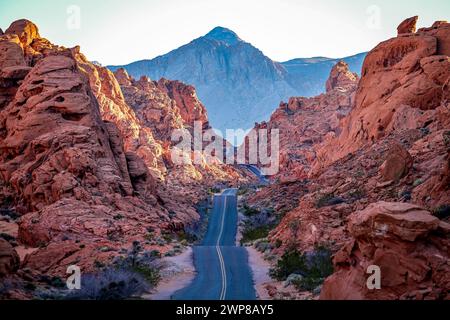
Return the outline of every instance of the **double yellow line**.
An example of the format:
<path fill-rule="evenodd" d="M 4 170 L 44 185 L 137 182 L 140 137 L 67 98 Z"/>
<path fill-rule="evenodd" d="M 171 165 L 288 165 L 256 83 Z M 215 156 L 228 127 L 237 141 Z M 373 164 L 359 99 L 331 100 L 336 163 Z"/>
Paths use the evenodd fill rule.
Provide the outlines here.
<path fill-rule="evenodd" d="M 220 230 L 216 244 L 216 250 L 218 255 L 221 272 L 222 282 L 222 287 L 220 295 L 219 300 L 225 300 L 227 288 L 227 279 L 225 265 L 223 257 L 220 246 L 220 242 L 223 234 L 224 225 L 225 221 L 225 217 L 227 202 L 227 197 L 225 194 L 224 199 L 224 203 L 222 215 L 221 219 L 221 223 Z"/>

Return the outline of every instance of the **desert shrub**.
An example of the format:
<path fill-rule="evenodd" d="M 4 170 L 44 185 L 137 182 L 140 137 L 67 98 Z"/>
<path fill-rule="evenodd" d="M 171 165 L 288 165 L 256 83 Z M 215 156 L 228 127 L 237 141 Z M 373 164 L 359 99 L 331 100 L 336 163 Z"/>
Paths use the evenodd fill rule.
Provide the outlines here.
<path fill-rule="evenodd" d="M 271 230 L 271 226 L 258 226 L 260 227 L 250 228 L 245 228 L 242 234 L 241 244 L 253 241 L 259 239 L 266 238 Z"/>
<path fill-rule="evenodd" d="M 281 239 L 276 239 L 275 243 L 275 247 L 278 248 L 280 248 L 281 247 L 283 243 Z"/>
<path fill-rule="evenodd" d="M 448 218 L 450 215 L 450 205 L 446 204 L 448 205 L 442 205 L 433 210 L 433 215 L 442 220 Z"/>
<path fill-rule="evenodd" d="M 293 285 L 299 290 L 301 290 L 312 291 L 323 283 L 323 278 L 304 277 L 298 280 L 293 280 Z"/>
<path fill-rule="evenodd" d="M 190 226 L 186 226 L 184 230 L 178 232 L 178 238 L 180 242 L 184 240 L 185 241 L 188 243 L 193 243 L 198 240 L 198 236 L 195 234 L 195 230 L 191 227 Z"/>
<path fill-rule="evenodd" d="M 342 203 L 346 202 L 345 201 L 344 199 L 340 197 L 337 197 L 332 193 L 328 194 L 322 194 L 318 199 L 316 202 L 316 207 L 319 208 L 330 206 Z"/>
<path fill-rule="evenodd" d="M 333 273 L 332 254 L 331 250 L 323 246 L 319 246 L 314 249 L 314 251 L 306 254 L 307 258 L 307 262 L 308 268 L 307 273 L 310 277 L 319 278 L 325 278 Z"/>
<path fill-rule="evenodd" d="M 153 241 L 155 238 L 155 234 L 152 232 L 150 232 L 148 233 L 143 237 L 148 241 Z"/>
<path fill-rule="evenodd" d="M 241 187 L 240 189 L 239 187 L 237 194 L 238 196 L 247 194 L 249 190 L 249 189 L 245 187 Z"/>
<path fill-rule="evenodd" d="M 157 285 L 160 279 L 160 276 L 159 269 L 154 267 L 143 264 L 139 264 L 134 267 L 133 270 L 134 271 L 144 277 L 144 278 L 147 282 L 153 286 Z"/>
<path fill-rule="evenodd" d="M 298 252 L 297 250 L 292 250 L 286 251 L 278 261 L 276 267 L 270 270 L 270 276 L 280 281 L 285 281 L 290 274 L 303 274 L 306 269 L 306 257 Z"/>
<path fill-rule="evenodd" d="M 213 187 L 208 190 L 209 194 L 213 194 L 220 193 L 221 191 L 220 189 L 216 187 Z"/>
<path fill-rule="evenodd" d="M 263 238 L 267 237 L 270 231 L 275 227 L 277 222 L 276 218 L 270 210 L 262 210 L 256 214 L 252 214 L 247 216 L 245 220 L 244 229 L 242 235 L 241 244 Z"/>
<path fill-rule="evenodd" d="M 270 276 L 280 281 L 284 281 L 292 274 L 298 274 L 303 277 L 295 283 L 296 287 L 303 290 L 312 290 L 324 282 L 322 281 L 333 272 L 332 257 L 332 253 L 328 248 L 321 246 L 315 248 L 312 252 L 301 253 L 297 250 L 290 250 L 285 252 L 274 268 L 270 270 Z"/>
<path fill-rule="evenodd" d="M 118 300 L 136 297 L 140 295 L 154 286 L 156 286 L 160 279 L 160 270 L 158 262 L 160 255 L 159 251 L 143 251 L 141 244 L 137 241 L 134 241 L 131 248 L 127 252 L 125 256 L 116 258 L 111 266 L 105 267 L 100 267 L 98 272 L 90 274 L 82 275 L 81 282 L 81 289 L 71 291 L 65 298 L 71 299 L 94 300 Z"/>
<path fill-rule="evenodd" d="M 144 277 L 133 271 L 115 268 L 107 268 L 98 273 L 83 275 L 81 279 L 81 289 L 71 291 L 66 297 L 67 299 L 76 300 L 121 300 L 130 298 L 141 294 L 147 290 L 149 286 Z"/>
<path fill-rule="evenodd" d="M 250 207 L 246 204 L 245 203 L 242 209 L 242 213 L 246 216 L 252 216 L 257 215 L 261 212 L 257 209 L 252 207 Z"/>
<path fill-rule="evenodd" d="M 361 189 L 353 189 L 355 190 L 351 190 L 348 195 L 349 197 L 352 201 L 356 201 L 362 199 L 366 197 L 366 193 L 365 190 Z"/>

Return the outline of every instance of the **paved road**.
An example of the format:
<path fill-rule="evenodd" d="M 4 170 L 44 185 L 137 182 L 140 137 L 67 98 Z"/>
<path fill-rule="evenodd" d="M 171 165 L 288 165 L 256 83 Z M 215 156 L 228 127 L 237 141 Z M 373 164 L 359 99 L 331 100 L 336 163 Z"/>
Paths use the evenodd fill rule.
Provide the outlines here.
<path fill-rule="evenodd" d="M 237 227 L 237 189 L 227 189 L 222 194 L 214 196 L 214 205 L 212 213 L 209 220 L 208 229 L 202 244 L 193 248 L 194 259 L 194 263 L 197 273 L 196 277 L 190 285 L 174 294 L 172 298 L 178 300 L 251 300 L 256 299 L 251 272 L 248 262 L 248 256 L 245 248 L 235 246 Z"/>
<path fill-rule="evenodd" d="M 259 178 L 260 182 L 260 184 L 265 185 L 269 184 L 269 180 L 263 175 L 261 171 L 257 166 L 245 164 L 246 165 L 241 165 L 245 168 L 254 174 Z"/>

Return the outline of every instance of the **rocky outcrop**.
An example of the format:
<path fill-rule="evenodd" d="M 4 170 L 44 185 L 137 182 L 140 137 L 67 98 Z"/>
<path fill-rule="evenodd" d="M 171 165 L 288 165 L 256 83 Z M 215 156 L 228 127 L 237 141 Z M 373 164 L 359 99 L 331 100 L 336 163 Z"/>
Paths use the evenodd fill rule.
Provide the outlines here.
<path fill-rule="evenodd" d="M 16 21 L 12 23 L 8 29 L 6 29 L 5 34 L 13 34 L 18 36 L 23 46 L 27 46 L 31 44 L 33 40 L 40 37 L 38 29 L 36 25 L 30 21 L 25 19 L 21 19 Z"/>
<path fill-rule="evenodd" d="M 165 196 L 161 193 L 167 208 L 183 215 L 196 215 L 193 209 L 187 211 L 185 207 L 190 207 L 189 203 L 197 203 L 201 198 L 204 192 L 198 192 L 221 182 L 230 180 L 236 183 L 242 180 L 240 174 L 234 169 L 221 163 L 218 159 L 209 161 L 203 156 L 201 164 L 188 163 L 184 165 L 174 165 L 170 157 L 170 149 L 179 141 L 172 141 L 172 133 L 178 129 L 185 129 L 193 133 L 194 122 L 200 122 L 200 128 L 203 132 L 210 129 L 206 109 L 197 97 L 194 87 L 179 82 L 167 80 L 163 78 L 158 81 L 153 81 L 144 76 L 137 80 L 131 78 L 124 69 L 119 69 L 114 73 L 123 93 L 125 102 L 130 106 L 143 125 L 151 130 L 157 143 L 163 146 L 161 157 L 167 170 L 164 176 L 167 188 L 174 194 Z M 192 159 L 194 151 L 193 147 L 185 157 Z M 180 199 L 174 204 L 173 198 Z"/>
<path fill-rule="evenodd" d="M 450 41 L 450 23 L 437 23 L 435 27 L 419 29 L 415 34 L 404 34 L 381 43 L 368 54 L 363 65 L 362 75 L 355 100 L 355 107 L 344 122 L 341 134 L 324 146 L 324 151 L 318 160 L 317 167 L 323 167 L 362 147 L 369 145 L 395 131 L 421 128 L 432 122 L 434 117 L 448 106 L 450 67 L 449 55 Z"/>
<path fill-rule="evenodd" d="M 347 63 L 341 61 L 332 68 L 327 84 L 327 93 L 312 98 L 300 97 L 291 97 L 287 103 L 282 102 L 272 115 L 268 122 L 256 124 L 255 129 L 267 129 L 270 133 L 271 129 L 279 129 L 280 139 L 280 173 L 272 177 L 283 183 L 289 183 L 308 178 L 314 162 L 317 156 L 316 152 L 317 146 L 339 133 L 340 122 L 350 111 L 354 103 L 354 97 L 358 82 L 357 75 L 349 71 Z"/>
<path fill-rule="evenodd" d="M 87 80 L 77 68 L 74 58 L 62 55 L 45 57 L 38 62 L 20 85 L 14 99 L 0 114 L 3 133 L 0 146 L 2 150 L 0 172 L 3 180 L 8 181 L 14 190 L 17 201 L 16 210 L 23 215 L 19 224 L 19 240 L 26 245 L 44 247 L 52 243 L 55 248 L 64 243 L 104 241 L 103 244 L 121 239 L 121 243 L 109 244 L 113 246 L 126 245 L 135 235 L 145 232 L 145 227 L 161 224 L 165 209 L 158 208 L 154 193 L 141 198 L 133 198 L 133 177 L 129 172 L 122 141 L 114 124 L 103 122 L 97 101 L 92 93 Z M 88 268 L 94 264 L 95 251 L 78 247 L 78 251 L 85 252 L 80 264 Z M 43 253 L 38 251 L 26 260 L 32 265 L 35 258 L 46 260 Z M 126 218 L 118 222 L 113 218 L 119 214 Z"/>
<path fill-rule="evenodd" d="M 334 262 L 336 270 L 334 274 L 325 280 L 320 299 L 449 299 L 448 289 L 450 285 L 449 266 L 450 225 L 441 221 L 422 208 L 411 204 L 399 203 L 378 202 L 370 205 L 365 209 L 351 215 L 349 223 L 349 230 L 353 239 L 349 242 L 335 255 Z M 381 271 L 381 289 L 369 289 L 366 283 L 369 276 L 367 270 L 369 266 L 378 266 Z"/>
<path fill-rule="evenodd" d="M 418 20 L 418 16 L 415 16 L 404 20 L 398 27 L 397 29 L 398 35 L 403 34 L 408 34 L 415 33 L 416 31 L 416 25 Z"/>
<path fill-rule="evenodd" d="M 4 239 L 0 238 L 0 278 L 4 277 L 16 271 L 19 267 L 20 260 L 18 255 L 14 248 Z"/>
<path fill-rule="evenodd" d="M 209 126 L 206 109 L 198 99 L 195 90 L 192 86 L 186 85 L 178 81 L 170 81 L 163 78 L 158 81 L 152 81 L 147 77 L 141 77 L 138 81 L 129 76 L 125 70 L 120 68 L 115 73 L 124 94 L 126 102 L 131 106 L 138 116 L 155 134 L 158 140 L 171 144 L 171 135 L 174 129 L 179 129 L 184 128 L 191 129 L 196 121 L 201 123 L 203 129 L 208 129 Z"/>
<path fill-rule="evenodd" d="M 157 82 L 157 86 L 160 90 L 167 94 L 171 99 L 175 101 L 181 117 L 185 126 L 192 126 L 195 121 L 202 122 L 204 127 L 209 127 L 207 112 L 204 106 L 198 98 L 194 87 L 183 83 L 179 81 L 171 81 L 163 78 Z"/>
<path fill-rule="evenodd" d="M 337 88 L 341 88 L 342 90 L 354 88 L 359 79 L 358 75 L 356 73 L 352 73 L 349 69 L 348 64 L 343 61 L 339 61 L 332 69 L 329 77 L 326 83 L 326 92 L 330 91 Z"/>
<path fill-rule="evenodd" d="M 116 125 L 120 134 L 124 141 L 124 148 L 126 152 L 133 152 L 143 159 L 150 172 L 155 179 L 163 180 L 167 170 L 163 160 L 164 149 L 160 142 L 156 141 L 151 127 L 146 126 L 127 102 L 126 102 L 119 83 L 112 72 L 106 68 L 93 64 L 87 60 L 85 56 L 80 52 L 78 46 L 72 50 L 80 68 L 86 75 L 89 79 L 90 85 L 99 104 L 101 115 L 103 119 Z"/>
<path fill-rule="evenodd" d="M 274 179 L 273 184 L 249 198 L 250 204 L 262 211 L 272 209 L 281 221 L 268 236 L 273 248 L 272 253 L 279 255 L 294 248 L 307 253 L 322 245 L 336 253 L 334 259 L 335 273 L 326 281 L 320 298 L 327 299 L 448 299 L 448 240 L 448 205 L 450 201 L 449 175 L 450 145 L 448 136 L 450 130 L 448 46 L 450 26 L 445 22 L 437 22 L 430 28 L 419 29 L 415 34 L 405 34 L 381 43 L 367 55 L 361 79 L 356 90 L 355 104 L 350 104 L 347 112 L 331 130 L 319 130 L 313 141 L 312 156 L 307 175 L 300 175 L 301 179 Z M 290 144 L 282 141 L 288 135 L 291 141 L 302 141 L 304 129 L 316 125 L 328 117 L 326 110 L 337 108 L 330 104 L 327 109 L 318 109 L 314 125 L 299 121 L 297 126 L 279 122 L 279 129 L 288 128 L 281 136 L 281 155 L 287 152 Z M 366 287 L 367 269 L 371 265 L 381 266 L 381 290 L 370 290 Z M 294 149 L 297 154 L 304 145 L 299 144 Z M 300 165 L 290 167 L 291 176 Z M 336 86 L 330 93 L 341 91 Z M 295 157 L 287 157 L 291 163 Z"/>
<path fill-rule="evenodd" d="M 170 153 L 165 141 L 155 138 L 151 128 L 126 102 L 120 86 L 112 72 L 87 60 L 77 47 L 70 49 L 59 47 L 40 37 L 36 26 L 28 21 L 22 20 L 12 24 L 0 39 L 0 175 L 1 206 L 19 215 L 18 243 L 37 248 L 24 259 L 23 266 L 41 273 L 64 275 L 66 266 L 75 262 L 86 272 L 94 270 L 96 261 L 106 263 L 122 249 L 129 247 L 134 240 L 143 242 L 150 229 L 157 235 L 162 231 L 179 231 L 200 218 L 193 205 L 207 193 L 206 188 L 215 183 L 217 176 L 222 182 L 242 178 L 237 171 L 220 164 L 192 169 L 198 182 L 190 186 L 191 178 L 184 169 L 169 175 L 165 157 Z M 161 102 L 160 108 L 171 110 L 180 100 L 187 118 L 207 117 L 204 108 L 196 98 L 192 87 L 175 84 L 173 88 L 168 83 L 164 90 L 157 90 L 168 99 Z M 164 247 L 147 241 L 146 249 L 157 248 L 164 251 Z M 203 173 L 214 172 L 203 185 Z M 180 119 L 180 129 L 186 124 Z M 107 247 L 105 252 L 99 249 Z"/>
<path fill-rule="evenodd" d="M 406 175 L 412 167 L 413 163 L 413 159 L 407 150 L 399 143 L 392 144 L 392 146 L 385 161 L 380 168 L 380 173 L 383 181 L 387 181 L 398 180 Z"/>

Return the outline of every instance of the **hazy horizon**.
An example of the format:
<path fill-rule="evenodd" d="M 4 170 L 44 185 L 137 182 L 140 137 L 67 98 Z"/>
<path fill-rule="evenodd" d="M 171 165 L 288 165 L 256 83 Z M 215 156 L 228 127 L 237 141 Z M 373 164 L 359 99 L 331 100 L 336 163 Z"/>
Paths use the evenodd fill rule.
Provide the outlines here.
<path fill-rule="evenodd" d="M 297 58 L 321 57 L 338 58 L 349 56 L 368 51 L 381 42 L 396 35 L 396 27 L 403 19 L 415 15 L 419 15 L 418 27 L 429 26 L 436 20 L 448 20 L 444 13 L 450 12 L 450 2 L 442 0 L 431 0 L 426 2 L 417 0 L 392 2 L 380 0 L 342 1 L 323 0 L 319 1 L 300 0 L 260 1 L 236 1 L 194 0 L 190 1 L 174 0 L 165 1 L 159 0 L 137 0 L 126 2 L 115 0 L 104 1 L 70 0 L 55 1 L 0 0 L 0 27 L 4 30 L 15 20 L 23 18 L 29 19 L 38 25 L 41 35 L 52 42 L 69 47 L 80 45 L 82 51 L 91 61 L 98 61 L 104 65 L 119 65 L 145 59 L 151 59 L 169 52 L 207 33 L 216 26 L 226 27 L 237 33 L 240 38 L 252 44 L 273 60 L 281 62 Z M 436 16 L 435 12 L 442 12 L 442 16 Z"/>

